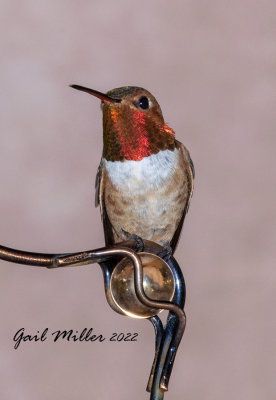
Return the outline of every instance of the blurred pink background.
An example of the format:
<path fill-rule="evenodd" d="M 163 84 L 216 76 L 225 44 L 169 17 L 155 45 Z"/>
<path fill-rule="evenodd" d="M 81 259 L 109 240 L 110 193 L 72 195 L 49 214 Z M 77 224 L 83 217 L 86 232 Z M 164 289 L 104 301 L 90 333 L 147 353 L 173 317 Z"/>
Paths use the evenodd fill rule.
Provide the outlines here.
<path fill-rule="evenodd" d="M 0 103 L 1 148 L 0 244 L 30 251 L 67 252 L 101 247 L 104 242 L 99 210 L 94 208 L 94 180 L 102 149 L 101 106 L 96 99 L 70 89 L 68 85 L 74 83 L 105 91 L 118 86 L 133 85 L 145 87 L 155 95 L 161 105 L 166 122 L 176 131 L 176 137 L 189 148 L 196 170 L 195 191 L 176 256 L 183 269 L 187 287 L 186 309 L 188 324 L 176 361 L 166 399 L 243 400 L 273 399 L 276 392 L 275 367 L 276 363 L 275 282 L 275 150 L 276 6 L 274 1 L 152 1 L 32 1 L 17 2 L 2 0 L 0 19 Z M 125 318 L 111 311 L 105 300 L 101 270 L 97 265 L 53 271 L 0 262 L 0 400 L 99 399 L 148 399 L 145 388 L 154 353 L 154 332 L 148 321 Z M 45 330 L 93 328 L 107 337 L 114 332 L 139 332 L 138 343 L 70 343 L 64 342 L 22 343 L 17 351 L 13 349 L 13 335 L 21 326 L 30 334 Z"/>

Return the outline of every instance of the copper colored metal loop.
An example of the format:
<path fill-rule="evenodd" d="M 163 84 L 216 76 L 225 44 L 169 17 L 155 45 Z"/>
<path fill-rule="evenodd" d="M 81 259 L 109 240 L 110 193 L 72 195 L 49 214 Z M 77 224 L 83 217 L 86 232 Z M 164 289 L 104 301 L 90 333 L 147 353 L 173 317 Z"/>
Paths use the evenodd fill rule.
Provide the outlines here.
<path fill-rule="evenodd" d="M 136 245 L 133 240 L 115 246 L 73 253 L 59 254 L 49 254 L 28 252 L 6 247 L 0 245 L 0 259 L 15 263 L 34 266 L 45 267 L 50 269 L 55 268 L 86 265 L 96 263 L 100 264 L 104 274 L 106 298 L 111 307 L 116 311 L 123 314 L 122 310 L 115 303 L 111 292 L 110 285 L 113 268 L 107 262 L 113 259 L 126 257 L 133 263 L 134 269 L 134 285 L 136 296 L 142 304 L 150 309 L 156 309 L 156 312 L 161 309 L 168 310 L 169 314 L 166 327 L 164 329 L 161 320 L 156 316 L 149 318 L 155 329 L 156 337 L 156 352 L 148 384 L 147 389 L 151 394 L 151 400 L 162 400 L 165 392 L 168 388 L 168 384 L 176 352 L 184 332 L 186 321 L 186 317 L 183 309 L 185 298 L 185 283 L 180 269 L 175 259 L 171 256 L 165 263 L 171 270 L 173 274 L 175 283 L 175 292 L 172 301 L 160 301 L 150 299 L 146 294 L 143 285 L 143 268 L 140 255 L 134 250 Z M 152 242 L 145 241 L 145 251 L 159 256 L 161 247 Z"/>

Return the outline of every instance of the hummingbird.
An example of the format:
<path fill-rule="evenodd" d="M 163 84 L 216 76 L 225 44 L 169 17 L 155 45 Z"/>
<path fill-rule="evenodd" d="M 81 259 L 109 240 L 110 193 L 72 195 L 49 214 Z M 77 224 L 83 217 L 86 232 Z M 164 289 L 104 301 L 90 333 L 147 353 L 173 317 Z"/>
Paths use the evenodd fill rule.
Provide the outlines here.
<path fill-rule="evenodd" d="M 77 85 L 70 85 L 75 89 L 86 92 L 100 99 L 103 116 L 103 151 L 96 178 L 96 206 L 100 205 L 106 245 L 112 245 L 134 237 L 152 241 L 167 249 L 173 254 L 176 248 L 193 192 L 194 168 L 189 152 L 183 144 L 176 139 L 174 131 L 165 123 L 160 106 L 154 96 L 148 91 L 140 87 L 128 86 L 112 89 L 105 94 L 96 90 Z"/>

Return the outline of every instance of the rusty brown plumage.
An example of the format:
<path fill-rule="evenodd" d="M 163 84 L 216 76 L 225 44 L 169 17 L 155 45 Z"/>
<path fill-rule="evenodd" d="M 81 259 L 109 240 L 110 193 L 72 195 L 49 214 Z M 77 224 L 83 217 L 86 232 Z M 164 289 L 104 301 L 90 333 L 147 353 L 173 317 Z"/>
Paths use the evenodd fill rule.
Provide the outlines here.
<path fill-rule="evenodd" d="M 133 234 L 142 238 L 170 247 L 174 251 L 177 245 L 184 220 L 188 210 L 193 190 L 194 169 L 188 150 L 179 142 L 175 138 L 174 131 L 165 123 L 160 106 L 152 94 L 143 88 L 129 86 L 113 89 L 104 94 L 97 91 L 74 85 L 73 87 L 96 96 L 102 100 L 103 122 L 103 153 L 96 179 L 96 205 L 100 205 L 106 244 L 110 245 L 127 239 Z"/>

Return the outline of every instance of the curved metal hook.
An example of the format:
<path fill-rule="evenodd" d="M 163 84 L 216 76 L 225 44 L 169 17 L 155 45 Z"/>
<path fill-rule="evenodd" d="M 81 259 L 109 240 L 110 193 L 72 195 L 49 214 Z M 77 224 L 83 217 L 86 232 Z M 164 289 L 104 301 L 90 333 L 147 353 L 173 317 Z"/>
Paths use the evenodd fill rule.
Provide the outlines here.
<path fill-rule="evenodd" d="M 129 257 L 132 261 L 134 266 L 134 275 L 135 291 L 138 298 L 145 306 L 158 309 L 165 309 L 170 312 L 165 333 L 162 332 L 162 338 L 159 324 L 158 343 L 158 350 L 155 357 L 149 382 L 148 388 L 151 392 L 151 400 L 162 400 L 164 391 L 168 390 L 168 383 L 175 355 L 183 335 L 186 323 L 186 317 L 183 310 L 185 290 L 180 287 L 176 291 L 176 301 L 179 305 L 169 302 L 152 300 L 146 296 L 143 286 L 143 269 L 140 257 L 132 248 L 136 248 L 134 241 L 128 241 L 114 246 L 74 253 L 58 254 L 49 254 L 28 252 L 10 248 L 0 245 L 0 259 L 16 263 L 41 267 L 54 268 L 73 266 L 78 266 L 95 263 L 100 263 L 104 270 L 103 262 L 111 259 L 115 256 Z M 153 242 L 145 241 L 146 246 L 154 253 L 161 248 Z M 171 312 L 177 318 L 177 322 L 170 317 Z M 152 322 L 157 326 L 157 321 L 152 318 Z M 172 269 L 176 275 L 175 264 Z M 170 259 L 167 264 L 173 264 Z M 117 312 L 116 306 L 115 308 L 109 303 Z"/>

